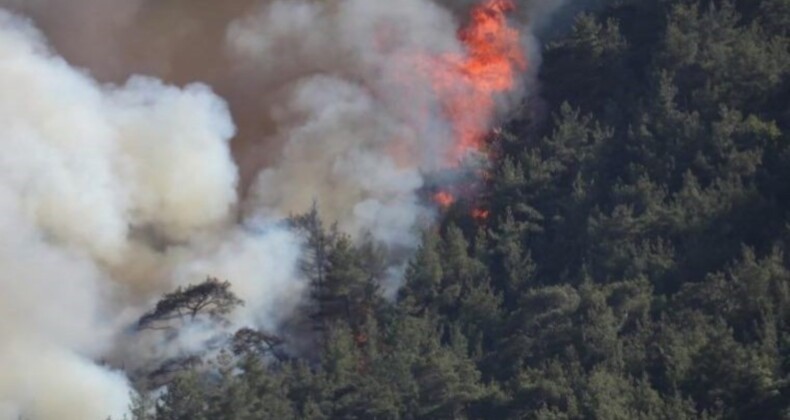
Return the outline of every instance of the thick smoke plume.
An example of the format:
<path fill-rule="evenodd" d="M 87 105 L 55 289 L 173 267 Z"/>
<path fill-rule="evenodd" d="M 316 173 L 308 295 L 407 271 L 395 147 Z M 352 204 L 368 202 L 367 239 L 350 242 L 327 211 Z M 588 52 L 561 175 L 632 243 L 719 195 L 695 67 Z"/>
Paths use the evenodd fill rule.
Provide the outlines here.
<path fill-rule="evenodd" d="M 5 153 L 0 158 L 0 291 L 0 412 L 4 418 L 60 419 L 67 420 L 101 419 L 112 413 L 119 418 L 126 408 L 130 390 L 123 374 L 99 367 L 92 361 L 112 355 L 114 344 L 133 318 L 155 297 L 179 284 L 200 281 L 206 274 L 233 277 L 238 295 L 251 303 L 237 318 L 238 323 L 273 328 L 280 313 L 271 313 L 278 301 L 284 311 L 301 293 L 292 271 L 299 251 L 299 241 L 288 232 L 273 225 L 266 233 L 235 226 L 237 172 L 227 145 L 235 130 L 225 103 L 205 85 L 191 85 L 178 89 L 149 78 L 135 77 L 122 86 L 102 86 L 51 53 L 38 32 L 22 19 L 2 12 L 0 22 L 0 136 Z"/>
<path fill-rule="evenodd" d="M 161 294 L 211 276 L 229 280 L 246 305 L 231 316 L 233 324 L 275 330 L 302 298 L 305 284 L 297 270 L 302 240 L 279 221 L 287 214 L 306 211 L 317 200 L 323 217 L 357 238 L 371 238 L 397 253 L 414 248 L 419 231 L 437 212 L 421 191 L 429 173 L 444 169 L 457 147 L 459 115 L 448 111 L 446 98 L 468 94 L 468 75 L 451 66 L 442 70 L 449 83 L 437 91 L 434 67 L 449 57 L 462 63 L 471 52 L 458 35 L 471 6 L 419 0 L 251 1 L 177 0 L 0 0 L 0 53 L 0 148 L 0 345 L 0 419 L 69 420 L 120 418 L 127 409 L 131 388 L 125 373 L 202 345 L 199 334 L 166 344 L 131 332 L 130 326 Z M 484 130 L 516 102 L 529 84 L 517 80 L 491 97 L 491 113 L 473 125 Z M 533 65 L 537 57 L 529 30 L 533 17 L 520 23 L 522 52 Z M 537 2 L 522 8 L 521 14 L 550 4 Z"/>

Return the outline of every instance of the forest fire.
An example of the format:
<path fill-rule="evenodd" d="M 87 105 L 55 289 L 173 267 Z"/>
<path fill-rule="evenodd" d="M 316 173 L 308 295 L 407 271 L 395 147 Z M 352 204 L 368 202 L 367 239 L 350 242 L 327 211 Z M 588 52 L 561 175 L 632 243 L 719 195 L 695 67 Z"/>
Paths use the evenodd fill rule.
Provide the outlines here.
<path fill-rule="evenodd" d="M 508 24 L 507 15 L 515 9 L 515 3 L 511 0 L 487 0 L 472 9 L 469 23 L 459 31 L 458 37 L 465 47 L 467 55 L 447 54 L 432 58 L 427 68 L 432 86 L 452 127 L 453 143 L 446 158 L 446 166 L 455 166 L 470 152 L 482 152 L 484 148 L 484 138 L 494 117 L 496 105 L 496 95 L 508 92 L 517 87 L 517 75 L 526 69 L 527 61 L 522 48 L 520 35 L 517 29 Z M 457 200 L 451 192 L 444 190 L 434 194 L 433 199 L 444 210 Z M 489 212 L 482 210 L 474 210 L 472 216 L 477 220 L 485 220 Z"/>
<path fill-rule="evenodd" d="M 448 191 L 439 191 L 433 195 L 433 201 L 437 204 L 443 209 L 447 209 L 454 204 L 456 200 L 453 194 Z"/>
<path fill-rule="evenodd" d="M 527 63 L 522 47 L 518 30 L 508 24 L 507 14 L 515 9 L 513 0 L 487 0 L 473 9 L 470 22 L 459 33 L 459 38 L 466 48 L 468 56 L 449 54 L 439 57 L 436 65 L 431 68 L 431 80 L 433 88 L 440 99 L 444 111 L 452 124 L 454 143 L 449 155 L 449 164 L 454 165 L 468 152 L 482 150 L 484 137 L 494 116 L 496 95 L 510 91 L 516 87 L 518 74 L 526 69 Z"/>
<path fill-rule="evenodd" d="M 471 214 L 472 218 L 478 221 L 483 221 L 487 220 L 490 214 L 490 211 L 484 209 L 476 208 L 472 210 Z"/>
<path fill-rule="evenodd" d="M 492 155 L 486 148 L 490 128 L 521 95 L 520 74 L 527 64 L 519 40 L 535 38 L 535 33 L 520 34 L 510 16 L 516 0 L 470 0 L 468 9 L 436 0 L 389 2 L 357 0 L 316 1 L 0 0 L 0 56 L 11 65 L 0 66 L 0 118 L 0 142 L 14 157 L 0 160 L 0 266 L 8 275 L 0 281 L 0 419 L 71 420 L 165 416 L 178 393 L 168 386 L 180 373 L 194 375 L 196 388 L 219 396 L 217 375 L 226 366 L 243 376 L 243 360 L 261 360 L 260 368 L 276 373 L 280 362 L 324 360 L 324 343 L 335 343 L 334 321 L 342 322 L 355 346 L 371 354 L 358 360 L 357 376 L 374 374 L 384 340 L 363 315 L 398 302 L 410 281 L 405 270 L 420 251 L 423 231 L 456 215 L 483 225 L 492 206 L 479 196 Z M 214 399 L 193 411 L 179 411 L 182 418 L 223 418 L 225 399 Z M 322 411 L 320 415 L 334 418 L 373 412 Z M 284 418 L 306 416 L 295 406 Z M 137 409 L 137 398 L 157 410 Z"/>

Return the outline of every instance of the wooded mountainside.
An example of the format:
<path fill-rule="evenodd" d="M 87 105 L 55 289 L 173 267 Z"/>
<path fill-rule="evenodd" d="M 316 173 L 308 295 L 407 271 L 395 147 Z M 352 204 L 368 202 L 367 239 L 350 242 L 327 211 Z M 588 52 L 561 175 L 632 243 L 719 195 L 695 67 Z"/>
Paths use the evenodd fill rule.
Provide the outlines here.
<path fill-rule="evenodd" d="M 576 16 L 574 27 L 545 45 L 537 94 L 503 128 L 490 135 L 493 164 L 473 205 L 488 210 L 487 220 L 474 219 L 462 199 L 447 211 L 438 227 L 425 232 L 419 249 L 406 270 L 404 284 L 393 303 L 380 296 L 384 266 L 376 246 L 355 244 L 310 213 L 293 221 L 311 241 L 303 269 L 313 284 L 309 303 L 288 328 L 304 328 L 317 338 L 305 344 L 252 331 L 236 335 L 235 346 L 208 361 L 215 369 L 180 369 L 162 395 L 137 398 L 134 420 L 370 419 L 771 419 L 790 418 L 790 108 L 790 0 L 618 0 Z"/>

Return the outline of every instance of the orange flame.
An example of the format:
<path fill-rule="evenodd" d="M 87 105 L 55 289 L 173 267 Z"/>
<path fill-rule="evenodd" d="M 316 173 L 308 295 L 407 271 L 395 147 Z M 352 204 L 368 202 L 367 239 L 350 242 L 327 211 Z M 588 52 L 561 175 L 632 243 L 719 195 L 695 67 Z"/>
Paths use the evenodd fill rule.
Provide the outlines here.
<path fill-rule="evenodd" d="M 495 114 L 495 96 L 510 91 L 516 87 L 517 74 L 527 68 L 527 61 L 524 55 L 519 32 L 507 22 L 507 14 L 516 9 L 513 0 L 486 0 L 472 10 L 470 22 L 459 32 L 459 38 L 466 48 L 467 54 L 446 54 L 438 58 L 439 65 L 431 66 L 430 77 L 433 88 L 437 95 L 452 126 L 454 138 L 454 145 L 448 157 L 453 165 L 468 152 L 482 149 L 484 137 Z"/>
<path fill-rule="evenodd" d="M 472 218 L 480 222 L 487 220 L 490 214 L 490 211 L 482 209 L 473 209 L 471 213 Z"/>
<path fill-rule="evenodd" d="M 455 197 L 452 193 L 445 191 L 440 191 L 433 195 L 433 201 L 439 205 L 442 209 L 446 209 L 453 205 L 456 201 Z"/>
<path fill-rule="evenodd" d="M 458 38 L 465 51 L 432 55 L 427 53 L 409 54 L 403 57 L 404 73 L 410 77 L 401 80 L 403 89 L 408 93 L 424 85 L 412 83 L 411 76 L 421 77 L 430 85 L 432 95 L 450 126 L 452 142 L 439 165 L 450 167 L 456 167 L 469 152 L 483 151 L 485 137 L 496 115 L 497 100 L 499 96 L 517 88 L 519 74 L 528 67 L 519 31 L 509 23 L 507 15 L 515 10 L 515 0 L 484 0 L 473 8 L 468 23 L 458 31 Z M 430 115 L 429 104 L 417 101 L 406 112 L 419 129 L 423 125 L 427 126 Z M 388 151 L 398 161 L 408 162 L 413 155 L 412 145 L 403 140 L 398 139 Z M 456 202 L 456 196 L 446 189 L 433 194 L 432 199 L 441 209 L 446 210 Z M 377 43 L 381 48 L 385 47 L 393 28 L 383 27 Z M 474 219 L 481 221 L 489 217 L 489 210 L 473 209 L 471 214 Z"/>
<path fill-rule="evenodd" d="M 527 64 L 518 30 L 508 23 L 507 14 L 515 10 L 514 0 L 485 0 L 472 10 L 469 23 L 459 31 L 459 39 L 465 47 L 467 54 L 446 54 L 427 60 L 421 60 L 418 67 L 426 71 L 433 89 L 452 128 L 453 144 L 447 157 L 447 165 L 455 166 L 469 151 L 481 151 L 484 146 L 484 139 L 496 112 L 496 96 L 516 89 L 518 73 L 526 70 Z M 446 191 L 440 191 L 432 197 L 442 210 L 449 208 L 456 200 L 454 195 Z M 474 208 L 471 212 L 471 217 L 479 222 L 487 220 L 490 214 L 489 210 Z"/>

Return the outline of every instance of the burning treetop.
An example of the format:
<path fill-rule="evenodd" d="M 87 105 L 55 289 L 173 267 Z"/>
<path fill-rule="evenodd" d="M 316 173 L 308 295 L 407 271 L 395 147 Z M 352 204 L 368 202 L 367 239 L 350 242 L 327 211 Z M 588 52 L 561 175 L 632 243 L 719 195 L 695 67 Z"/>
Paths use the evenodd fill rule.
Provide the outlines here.
<path fill-rule="evenodd" d="M 466 49 L 467 55 L 447 54 L 437 58 L 436 65 L 431 68 L 432 84 L 452 125 L 454 138 L 454 145 L 448 157 L 452 163 L 458 161 L 466 152 L 481 150 L 483 138 L 494 117 L 496 95 L 505 93 L 516 88 L 518 73 L 526 69 L 527 64 L 518 30 L 508 24 L 507 14 L 516 8 L 512 0 L 489 0 L 473 8 L 470 21 L 459 33 L 459 37 Z"/>

